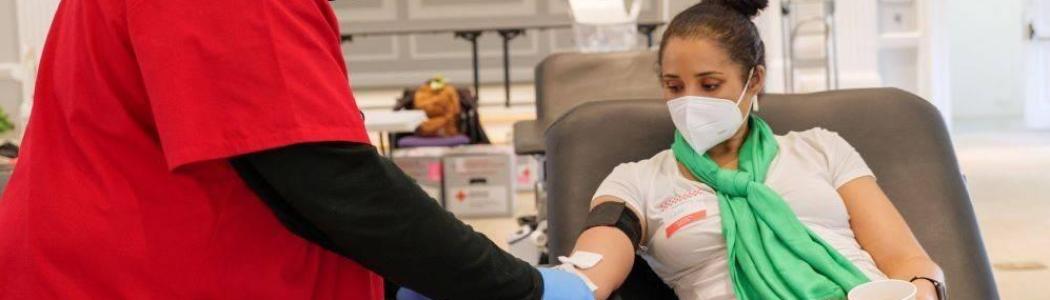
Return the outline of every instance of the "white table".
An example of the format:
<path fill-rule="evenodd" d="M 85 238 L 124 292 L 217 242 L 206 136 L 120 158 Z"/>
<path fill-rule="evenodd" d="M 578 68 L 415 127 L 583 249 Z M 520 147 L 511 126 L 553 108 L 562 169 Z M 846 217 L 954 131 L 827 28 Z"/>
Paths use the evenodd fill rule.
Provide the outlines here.
<path fill-rule="evenodd" d="M 388 139 L 387 134 L 392 133 L 414 132 L 418 126 L 427 120 L 425 113 L 419 110 L 402 110 L 400 111 L 381 111 L 365 112 L 365 126 L 368 131 L 378 132 L 379 136 L 380 148 L 383 149 L 383 153 L 389 155 L 392 150 L 392 145 L 385 145 L 389 142 L 391 144 L 396 142 Z"/>

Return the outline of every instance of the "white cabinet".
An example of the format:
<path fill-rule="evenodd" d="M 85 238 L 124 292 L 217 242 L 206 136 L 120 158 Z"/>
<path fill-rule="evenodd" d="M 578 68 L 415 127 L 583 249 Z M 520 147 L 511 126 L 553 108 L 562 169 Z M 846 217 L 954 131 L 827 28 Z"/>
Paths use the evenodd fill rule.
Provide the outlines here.
<path fill-rule="evenodd" d="M 880 0 L 878 4 L 879 71 L 885 85 L 900 88 L 920 95 L 918 66 L 919 64 L 919 48 L 922 35 L 917 4 L 921 0 Z"/>
<path fill-rule="evenodd" d="M 879 3 L 879 33 L 901 33 L 916 32 L 919 28 L 919 17 L 917 7 L 918 0 L 881 0 Z"/>

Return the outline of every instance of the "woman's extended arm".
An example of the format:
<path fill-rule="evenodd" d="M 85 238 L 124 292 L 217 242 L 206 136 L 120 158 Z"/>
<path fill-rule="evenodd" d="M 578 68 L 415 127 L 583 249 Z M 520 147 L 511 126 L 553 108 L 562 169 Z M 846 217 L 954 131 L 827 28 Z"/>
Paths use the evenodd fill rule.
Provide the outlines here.
<path fill-rule="evenodd" d="M 585 230 L 577 240 L 574 251 L 585 251 L 600 254 L 604 257 L 598 264 L 591 268 L 580 271 L 599 288 L 595 292 L 595 298 L 599 300 L 607 299 L 613 291 L 621 285 L 628 275 L 633 266 L 634 258 L 634 246 L 628 236 L 617 227 L 599 226 Z M 602 203 L 609 202 L 624 202 L 624 200 L 610 196 L 600 196 L 592 201 L 592 208 Z M 631 210 L 635 215 L 639 217 L 642 228 L 641 232 L 645 233 L 645 221 L 638 213 Z"/>
<path fill-rule="evenodd" d="M 844 201 L 850 217 L 851 226 L 859 243 L 873 258 L 879 269 L 892 279 L 909 280 L 916 276 L 928 277 L 943 282 L 944 274 L 938 265 L 932 261 L 915 237 L 903 218 L 871 176 L 863 176 L 848 182 L 839 188 L 838 192 Z M 913 283 L 919 288 L 918 299 L 937 299 L 936 290 L 932 284 L 923 280 L 918 280 Z"/>

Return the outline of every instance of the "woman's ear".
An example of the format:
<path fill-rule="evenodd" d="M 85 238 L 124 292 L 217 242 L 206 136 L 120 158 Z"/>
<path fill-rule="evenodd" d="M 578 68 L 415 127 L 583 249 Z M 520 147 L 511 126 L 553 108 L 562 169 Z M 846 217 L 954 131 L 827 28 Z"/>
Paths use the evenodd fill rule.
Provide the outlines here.
<path fill-rule="evenodd" d="M 754 72 L 752 76 L 750 85 L 748 88 L 748 92 L 752 95 L 751 100 L 751 107 L 752 111 L 759 111 L 759 95 L 764 88 L 765 84 L 766 73 L 766 69 L 764 65 L 759 65 L 755 67 Z"/>
<path fill-rule="evenodd" d="M 755 68 L 752 80 L 749 87 L 749 93 L 756 96 L 764 89 L 766 76 L 766 69 L 764 65 L 759 65 L 755 67 Z"/>

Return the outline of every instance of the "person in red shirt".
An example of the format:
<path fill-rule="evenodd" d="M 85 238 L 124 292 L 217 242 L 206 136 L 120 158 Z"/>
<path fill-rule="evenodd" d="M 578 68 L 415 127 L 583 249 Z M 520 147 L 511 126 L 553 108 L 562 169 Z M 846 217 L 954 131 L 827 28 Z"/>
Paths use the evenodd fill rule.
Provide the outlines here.
<path fill-rule="evenodd" d="M 23 144 L 23 153 L 0 203 L 0 299 L 383 299 L 381 276 L 432 297 L 446 299 L 585 299 L 591 295 L 581 280 L 568 272 L 534 268 L 512 257 L 441 208 L 368 143 L 368 137 L 351 91 L 339 42 L 338 23 L 327 0 L 63 0 L 58 10 L 45 46 L 35 91 L 35 104 Z"/>

